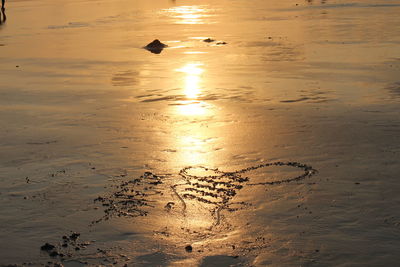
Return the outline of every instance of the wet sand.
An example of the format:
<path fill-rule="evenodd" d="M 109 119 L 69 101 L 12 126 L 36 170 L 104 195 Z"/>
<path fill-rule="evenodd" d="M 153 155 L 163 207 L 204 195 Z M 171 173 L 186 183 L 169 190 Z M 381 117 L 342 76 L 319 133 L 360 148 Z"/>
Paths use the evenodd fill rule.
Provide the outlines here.
<path fill-rule="evenodd" d="M 399 261 L 400 233 L 399 191 L 400 156 L 400 50 L 399 21 L 400 5 L 397 1 L 260 1 L 181 1 L 75 0 L 71 1 L 20 0 L 6 2 L 6 19 L 0 27 L 0 266 L 210 266 L 397 266 Z M 166 45 L 160 51 L 143 49 L 156 38 Z"/>

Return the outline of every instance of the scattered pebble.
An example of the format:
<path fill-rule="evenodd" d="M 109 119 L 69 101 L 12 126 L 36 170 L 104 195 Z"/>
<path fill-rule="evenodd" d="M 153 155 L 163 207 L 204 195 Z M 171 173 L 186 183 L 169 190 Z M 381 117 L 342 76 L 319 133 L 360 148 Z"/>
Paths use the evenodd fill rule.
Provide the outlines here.
<path fill-rule="evenodd" d="M 80 234 L 81 233 L 77 233 L 76 232 L 72 233 L 69 237 L 71 240 L 75 241 L 79 238 Z"/>
<path fill-rule="evenodd" d="M 185 248 L 186 252 L 190 253 L 190 251 L 191 253 L 193 249 L 191 245 L 187 245 Z"/>
<path fill-rule="evenodd" d="M 205 39 L 204 38 L 203 42 L 207 42 L 208 43 L 213 42 L 216 40 L 209 38 Z"/>
<path fill-rule="evenodd" d="M 41 250 L 46 251 L 50 251 L 54 249 L 55 247 L 55 246 L 48 243 L 45 243 L 45 245 L 41 246 Z"/>
<path fill-rule="evenodd" d="M 160 54 L 163 49 L 167 47 L 168 46 L 157 39 L 155 39 L 155 40 L 145 46 L 144 48 L 149 51 L 156 54 Z"/>
<path fill-rule="evenodd" d="M 174 202 L 168 202 L 165 206 L 164 208 L 168 211 L 170 211 L 175 204 Z"/>
<path fill-rule="evenodd" d="M 60 256 L 58 255 L 60 254 L 56 251 L 52 251 L 49 255 L 49 256 L 54 257 Z"/>

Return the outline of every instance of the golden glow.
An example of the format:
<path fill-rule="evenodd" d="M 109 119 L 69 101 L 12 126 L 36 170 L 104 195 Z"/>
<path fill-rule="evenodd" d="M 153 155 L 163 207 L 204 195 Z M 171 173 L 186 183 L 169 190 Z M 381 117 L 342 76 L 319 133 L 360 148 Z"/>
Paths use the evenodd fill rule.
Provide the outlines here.
<path fill-rule="evenodd" d="M 176 71 L 184 74 L 184 77 L 181 79 L 184 81 L 183 86 L 183 93 L 187 100 L 182 101 L 176 106 L 178 114 L 182 115 L 191 116 L 201 116 L 210 115 L 211 105 L 208 104 L 202 101 L 199 101 L 201 97 L 201 93 L 202 75 L 204 73 L 203 64 L 196 62 L 191 62 L 176 70 Z"/>
<path fill-rule="evenodd" d="M 186 51 L 182 53 L 186 54 L 205 54 L 208 52 L 198 51 Z"/>
<path fill-rule="evenodd" d="M 202 64 L 196 63 L 188 63 L 183 67 L 179 69 L 177 69 L 178 72 L 182 72 L 186 74 L 185 79 L 184 93 L 188 99 L 197 99 L 201 91 L 200 90 L 201 74 L 205 71 L 201 68 Z"/>
<path fill-rule="evenodd" d="M 187 131 L 177 139 L 178 145 L 182 148 L 179 156 L 179 160 L 183 166 L 188 166 L 192 165 L 193 166 L 206 164 L 208 165 L 210 164 L 208 156 L 207 157 L 209 151 L 212 140 L 206 136 L 210 133 L 208 133 L 207 129 L 201 128 L 196 127 L 196 133 L 191 133 L 194 129 Z"/>
<path fill-rule="evenodd" d="M 204 65 L 201 63 L 189 63 L 187 64 L 181 68 L 177 69 L 177 71 L 187 73 L 185 74 L 192 75 L 199 75 L 203 73 L 204 71 L 204 69 L 200 67 Z"/>
<path fill-rule="evenodd" d="M 204 86 L 204 78 L 206 71 L 202 62 L 196 61 L 186 61 L 188 62 L 175 70 L 178 80 L 181 81 L 181 94 L 185 97 L 173 106 L 175 116 L 180 117 L 186 117 L 203 120 L 203 119 L 207 120 L 207 116 L 212 116 L 215 107 L 203 100 L 205 96 L 202 90 Z M 174 146 L 181 148 L 177 156 L 177 160 L 182 166 L 197 165 L 205 165 L 209 166 L 211 164 L 209 154 L 211 148 L 209 132 L 209 129 L 201 124 L 196 123 L 177 128 L 177 137 Z"/>
<path fill-rule="evenodd" d="M 204 24 L 205 22 L 205 18 L 211 16 L 208 14 L 206 14 L 210 11 L 204 6 L 179 6 L 177 7 L 171 8 L 166 10 L 166 12 L 170 13 L 172 17 L 176 19 L 176 23 L 179 24 Z"/>
<path fill-rule="evenodd" d="M 177 105 L 177 110 L 180 115 L 193 116 L 200 116 L 211 115 L 211 106 L 203 102 L 186 101 L 182 101 L 182 105 Z"/>

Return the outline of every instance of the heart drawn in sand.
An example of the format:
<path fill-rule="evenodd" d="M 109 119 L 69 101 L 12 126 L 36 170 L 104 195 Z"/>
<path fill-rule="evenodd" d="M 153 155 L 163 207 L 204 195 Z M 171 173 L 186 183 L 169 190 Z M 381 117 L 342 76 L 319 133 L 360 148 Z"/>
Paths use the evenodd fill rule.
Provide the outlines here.
<path fill-rule="evenodd" d="M 266 186 L 287 183 L 302 180 L 315 174 L 317 171 L 310 166 L 299 162 L 286 162 L 276 161 L 246 168 L 231 172 L 225 172 L 218 169 L 199 166 L 191 166 L 183 168 L 178 174 L 185 181 L 170 186 L 173 192 L 182 203 L 182 214 L 186 216 L 188 202 L 195 202 L 204 204 L 211 213 L 214 220 L 213 226 L 220 224 L 220 213 L 223 209 L 234 211 L 235 209 L 231 205 L 236 204 L 247 205 L 247 203 L 234 203 L 230 200 L 245 186 Z M 150 172 L 145 172 L 142 177 L 123 182 L 117 186 L 117 190 L 106 196 L 101 196 L 95 199 L 95 202 L 100 202 L 105 209 L 105 216 L 91 223 L 97 223 L 103 220 L 107 220 L 112 217 L 130 217 L 147 216 L 150 209 L 154 207 L 153 203 L 152 196 L 159 194 L 162 187 L 165 187 L 164 180 L 165 176 L 154 174 Z M 280 179 L 260 181 L 254 181 L 250 178 L 245 176 L 249 172 L 275 166 L 276 167 L 290 167 L 301 170 L 301 174 L 292 177 Z M 166 206 L 166 210 L 171 210 L 175 202 L 169 202 Z M 261 175 L 262 179 L 270 179 L 265 175 Z"/>

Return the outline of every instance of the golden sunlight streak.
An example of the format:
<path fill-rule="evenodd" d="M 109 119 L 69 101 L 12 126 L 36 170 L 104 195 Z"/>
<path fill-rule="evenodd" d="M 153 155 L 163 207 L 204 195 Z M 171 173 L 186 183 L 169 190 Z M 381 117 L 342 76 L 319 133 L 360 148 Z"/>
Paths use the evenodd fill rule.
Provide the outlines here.
<path fill-rule="evenodd" d="M 177 69 L 177 71 L 182 72 L 186 74 L 185 81 L 184 92 L 187 98 L 190 99 L 195 99 L 199 96 L 200 92 L 200 87 L 199 85 L 201 81 L 201 77 L 199 76 L 205 71 L 201 68 L 202 64 L 198 63 L 188 63 L 183 67 L 179 69 Z"/>
<path fill-rule="evenodd" d="M 181 101 L 177 106 L 177 110 L 180 115 L 199 116 L 210 115 L 210 110 L 211 106 L 205 102 L 197 101 L 201 95 L 201 91 L 202 75 L 204 71 L 202 63 L 191 62 L 176 70 L 178 72 L 185 73 L 183 88 L 183 92 L 187 100 Z"/>
<path fill-rule="evenodd" d="M 210 111 L 211 106 L 206 104 L 205 102 L 184 101 L 183 100 L 181 105 L 177 105 L 177 110 L 180 115 L 193 116 L 200 116 L 211 115 L 211 109 Z"/>
<path fill-rule="evenodd" d="M 202 165 L 206 163 L 209 164 L 209 160 L 207 158 L 208 153 L 206 152 L 211 148 L 209 142 L 211 141 L 207 139 L 208 132 L 201 129 L 196 130 L 200 131 L 195 134 L 188 132 L 180 137 L 177 141 L 182 150 L 179 156 L 180 160 L 183 165 L 191 165 L 195 166 L 198 165 Z"/>
<path fill-rule="evenodd" d="M 202 6 L 179 6 L 177 7 L 171 8 L 166 10 L 166 12 L 171 13 L 171 16 L 176 19 L 176 23 L 181 24 L 202 24 L 206 22 L 203 20 L 211 15 L 207 14 L 209 10 L 206 7 Z"/>

